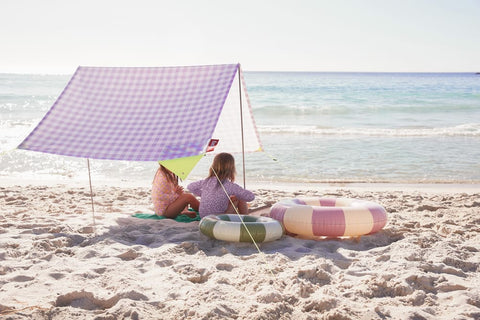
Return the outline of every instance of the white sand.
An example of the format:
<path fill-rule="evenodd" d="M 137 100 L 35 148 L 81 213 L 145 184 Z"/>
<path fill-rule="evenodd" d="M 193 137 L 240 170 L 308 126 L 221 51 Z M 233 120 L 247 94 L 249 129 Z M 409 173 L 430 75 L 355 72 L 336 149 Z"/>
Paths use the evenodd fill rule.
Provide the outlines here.
<path fill-rule="evenodd" d="M 153 213 L 149 187 L 95 187 L 96 231 L 93 233 L 89 189 L 80 187 L 34 185 L 0 187 L 0 318 L 5 319 L 346 319 L 480 319 L 480 198 L 473 188 L 430 188 L 427 192 L 420 187 L 383 186 L 317 186 L 314 191 L 299 191 L 303 186 L 283 192 L 263 189 L 256 189 L 257 198 L 251 207 L 264 214 L 274 202 L 300 194 L 354 197 L 376 201 L 387 209 L 389 222 L 381 232 L 359 239 L 307 240 L 285 236 L 277 241 L 261 244 L 262 256 L 250 243 L 230 243 L 209 239 L 198 231 L 198 223 L 183 224 L 170 220 L 144 220 L 131 217 L 133 213 Z"/>

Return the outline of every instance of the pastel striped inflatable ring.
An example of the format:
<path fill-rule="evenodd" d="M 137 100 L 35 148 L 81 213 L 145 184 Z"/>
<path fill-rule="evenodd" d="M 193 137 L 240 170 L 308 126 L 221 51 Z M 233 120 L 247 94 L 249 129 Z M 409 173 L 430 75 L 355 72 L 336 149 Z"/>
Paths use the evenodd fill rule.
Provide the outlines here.
<path fill-rule="evenodd" d="M 359 236 L 374 233 L 382 229 L 385 225 L 387 221 L 386 212 L 384 208 L 377 203 L 361 200 L 345 198 L 323 198 L 297 198 L 284 201 L 275 204 L 270 211 L 270 217 L 280 221 L 287 232 L 311 238 L 325 236 L 330 237 L 353 236 Z"/>
<path fill-rule="evenodd" d="M 280 222 L 268 217 L 262 217 L 242 215 L 240 219 L 238 215 L 234 214 L 224 214 L 220 215 L 210 215 L 203 218 L 199 223 L 200 231 L 211 238 L 220 240 L 236 242 L 252 242 L 252 240 L 241 221 L 242 219 L 256 242 L 266 242 L 278 239 L 283 235 L 283 230 Z"/>

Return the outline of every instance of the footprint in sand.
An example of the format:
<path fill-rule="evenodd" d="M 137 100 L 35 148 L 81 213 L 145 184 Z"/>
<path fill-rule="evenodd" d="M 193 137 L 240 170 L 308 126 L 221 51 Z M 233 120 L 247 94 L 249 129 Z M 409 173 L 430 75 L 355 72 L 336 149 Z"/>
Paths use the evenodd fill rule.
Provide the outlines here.
<path fill-rule="evenodd" d="M 162 261 L 157 261 L 156 264 L 157 265 L 161 267 L 166 267 L 171 266 L 175 263 L 174 262 L 173 260 L 160 260 Z"/>
<path fill-rule="evenodd" d="M 53 273 L 49 273 L 49 276 L 55 279 L 55 280 L 59 280 L 65 277 L 65 274 L 64 273 L 52 272 Z"/>
<path fill-rule="evenodd" d="M 299 270 L 297 274 L 299 278 L 304 279 L 314 284 L 318 284 L 323 285 L 329 284 L 331 281 L 331 274 L 328 272 L 324 270 L 319 266 L 309 266 L 311 267 L 304 268 Z"/>
<path fill-rule="evenodd" d="M 131 291 L 126 293 L 117 294 L 107 299 L 103 299 L 95 297 L 92 292 L 84 291 L 74 291 L 57 297 L 55 304 L 56 307 L 73 307 L 88 310 L 104 309 L 108 309 L 114 306 L 120 299 L 141 300 L 148 300 L 148 297 L 142 294 L 135 291 Z"/>
<path fill-rule="evenodd" d="M 139 255 L 140 257 L 140 253 L 132 249 L 129 249 L 129 250 L 121 254 L 117 255 L 117 257 L 121 259 L 126 261 L 131 260 L 132 260 L 136 259 Z"/>
<path fill-rule="evenodd" d="M 219 270 L 229 271 L 234 270 L 232 269 L 236 267 L 231 264 L 223 263 L 221 263 L 216 265 L 216 269 Z"/>
<path fill-rule="evenodd" d="M 213 272 L 212 270 L 209 270 L 205 268 L 197 268 L 194 266 L 190 264 L 185 264 L 187 265 L 180 265 L 176 267 L 175 271 L 179 274 L 185 275 L 187 280 L 193 283 L 203 283 L 209 280 L 210 277 Z"/>
<path fill-rule="evenodd" d="M 9 281 L 16 282 L 26 282 L 34 280 L 36 278 L 32 277 L 23 275 L 19 275 L 14 277 Z"/>

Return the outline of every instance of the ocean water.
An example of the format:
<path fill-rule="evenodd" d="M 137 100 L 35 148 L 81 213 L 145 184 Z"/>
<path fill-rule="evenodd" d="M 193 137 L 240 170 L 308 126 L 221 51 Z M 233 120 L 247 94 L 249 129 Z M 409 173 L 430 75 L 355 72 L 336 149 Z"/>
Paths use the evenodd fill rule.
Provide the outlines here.
<path fill-rule="evenodd" d="M 247 88 L 261 139 L 265 152 L 246 154 L 245 161 L 247 181 L 270 182 L 376 182 L 406 183 L 480 183 L 480 76 L 472 73 L 335 73 L 281 72 L 245 72 Z M 86 160 L 15 149 L 46 113 L 66 85 L 71 75 L 34 75 L 0 74 L 0 179 L 49 180 L 53 182 L 84 181 L 88 179 Z M 91 160 L 92 180 L 110 181 L 114 184 L 131 183 L 142 185 L 150 185 L 157 163 Z M 206 156 L 195 169 L 187 180 L 203 179 L 213 158 Z M 236 155 L 238 173 L 242 175 L 242 156 Z"/>

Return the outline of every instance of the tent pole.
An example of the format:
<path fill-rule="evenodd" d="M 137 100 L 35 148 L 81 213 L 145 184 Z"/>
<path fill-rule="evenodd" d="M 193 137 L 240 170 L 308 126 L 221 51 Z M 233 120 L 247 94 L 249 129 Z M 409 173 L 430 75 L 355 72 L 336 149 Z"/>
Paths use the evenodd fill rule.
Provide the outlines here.
<path fill-rule="evenodd" d="M 92 184 L 91 179 L 91 175 L 89 158 L 87 158 L 87 163 L 89 178 L 90 192 L 92 211 L 93 223 L 94 229 L 95 234 L 96 232 L 95 213 L 94 209 L 93 192 Z"/>
<path fill-rule="evenodd" d="M 246 182 L 245 163 L 245 153 L 244 138 L 243 117 L 243 111 L 242 96 L 241 75 L 241 71 L 240 64 L 238 64 L 238 70 L 239 88 L 239 92 L 240 110 L 241 130 L 242 151 L 243 169 L 243 187 L 246 188 Z"/>

